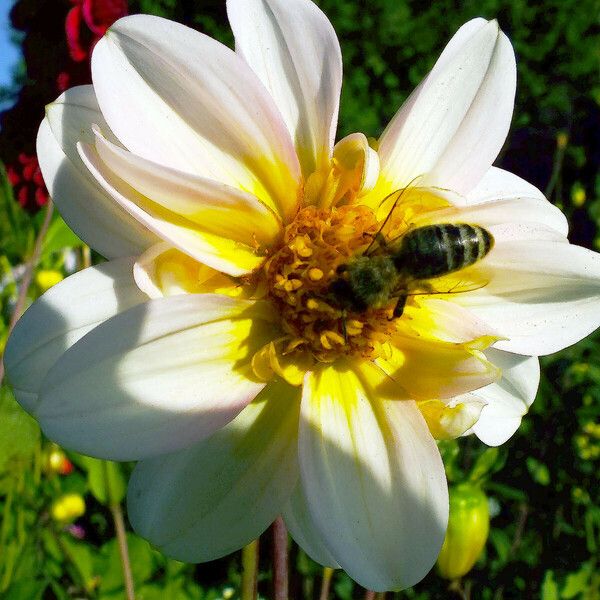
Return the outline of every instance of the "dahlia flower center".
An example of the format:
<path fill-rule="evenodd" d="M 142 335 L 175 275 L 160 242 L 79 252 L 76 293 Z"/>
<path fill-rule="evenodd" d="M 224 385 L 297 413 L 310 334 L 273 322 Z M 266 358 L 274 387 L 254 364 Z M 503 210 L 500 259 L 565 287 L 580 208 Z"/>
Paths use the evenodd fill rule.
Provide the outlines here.
<path fill-rule="evenodd" d="M 286 336 L 283 353 L 308 352 L 318 361 L 331 362 L 341 355 L 350 355 L 373 359 L 381 354 L 383 346 L 395 329 L 394 322 L 390 320 L 391 307 L 371 308 L 361 312 L 349 310 L 339 306 L 331 292 L 331 285 L 339 276 L 336 269 L 367 248 L 381 226 L 372 210 L 365 206 L 344 206 L 325 209 L 309 206 L 300 210 L 294 221 L 286 227 L 281 247 L 269 259 L 264 266 L 269 295 L 281 318 L 281 324 Z"/>

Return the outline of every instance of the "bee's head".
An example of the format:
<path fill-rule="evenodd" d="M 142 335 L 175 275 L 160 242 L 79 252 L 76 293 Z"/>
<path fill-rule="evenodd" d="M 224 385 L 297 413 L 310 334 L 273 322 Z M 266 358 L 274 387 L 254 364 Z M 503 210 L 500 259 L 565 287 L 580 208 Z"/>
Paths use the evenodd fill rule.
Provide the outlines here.
<path fill-rule="evenodd" d="M 352 284 L 344 274 L 347 274 L 347 269 L 345 265 L 340 265 L 336 271 L 340 276 L 333 279 L 328 288 L 328 296 L 334 305 L 342 309 L 347 310 L 352 310 L 358 312 L 364 312 L 368 307 L 354 292 Z M 344 267 L 341 271 L 339 267 Z"/>

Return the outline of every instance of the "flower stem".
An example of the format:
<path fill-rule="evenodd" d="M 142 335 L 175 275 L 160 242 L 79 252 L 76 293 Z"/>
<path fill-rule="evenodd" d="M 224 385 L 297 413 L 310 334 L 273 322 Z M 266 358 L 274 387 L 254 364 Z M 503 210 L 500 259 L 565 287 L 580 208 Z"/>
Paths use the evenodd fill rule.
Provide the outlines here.
<path fill-rule="evenodd" d="M 8 328 L 8 334 L 9 336 L 16 323 L 24 311 L 27 295 L 32 279 L 34 271 L 40 259 L 44 239 L 48 230 L 51 220 L 53 212 L 53 203 L 49 200 L 46 206 L 46 211 L 43 222 L 37 235 L 31 255 L 27 261 L 25 266 L 25 270 L 18 293 L 17 299 Z M 0 361 L 0 384 L 2 383 L 4 375 L 4 366 L 3 361 Z"/>
<path fill-rule="evenodd" d="M 123 514 L 120 503 L 115 497 L 111 485 L 107 461 L 102 461 L 104 479 L 109 506 L 113 520 L 121 561 L 126 599 L 129 600 L 135 600 L 135 596 L 134 583 L 132 574 Z"/>
<path fill-rule="evenodd" d="M 288 600 L 288 543 L 287 530 L 281 517 L 277 517 L 272 526 L 273 538 L 273 571 L 274 593 L 274 600 Z"/>
<path fill-rule="evenodd" d="M 257 596 L 257 579 L 259 552 L 259 539 L 256 539 L 244 547 L 242 551 L 242 571 L 241 594 L 241 600 L 256 600 Z"/>
<path fill-rule="evenodd" d="M 324 567 L 323 572 L 319 600 L 329 600 L 329 593 L 330 585 L 332 577 L 334 570 L 329 567 Z"/>
<path fill-rule="evenodd" d="M 127 600 L 135 600 L 135 596 L 134 585 L 129 557 L 123 514 L 120 504 L 116 503 L 111 503 L 110 508 L 114 524 L 121 560 L 124 580 L 124 584 Z"/>

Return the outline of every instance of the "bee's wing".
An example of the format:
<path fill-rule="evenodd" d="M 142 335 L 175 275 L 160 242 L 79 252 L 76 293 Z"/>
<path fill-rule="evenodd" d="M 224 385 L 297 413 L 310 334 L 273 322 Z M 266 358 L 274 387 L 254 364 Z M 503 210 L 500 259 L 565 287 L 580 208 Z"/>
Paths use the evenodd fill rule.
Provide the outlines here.
<path fill-rule="evenodd" d="M 463 271 L 428 280 L 407 280 L 399 282 L 392 295 L 397 296 L 401 295 L 412 296 L 443 295 L 448 295 L 464 293 L 475 291 L 485 287 L 489 283 L 489 279 L 482 273 L 473 270 L 470 272 Z"/>

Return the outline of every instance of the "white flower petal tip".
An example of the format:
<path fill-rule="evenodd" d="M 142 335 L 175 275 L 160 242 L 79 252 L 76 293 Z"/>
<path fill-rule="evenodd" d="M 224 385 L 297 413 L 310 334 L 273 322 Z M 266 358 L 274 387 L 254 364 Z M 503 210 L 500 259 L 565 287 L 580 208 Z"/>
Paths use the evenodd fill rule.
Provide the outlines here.
<path fill-rule="evenodd" d="M 47 436 L 64 446 L 92 456 L 117 460 L 136 460 L 177 450 L 209 435 L 230 421 L 255 397 L 265 384 L 255 379 L 250 363 L 251 357 L 272 336 L 271 310 L 261 302 L 249 302 L 213 294 L 195 294 L 150 300 L 110 319 L 90 332 L 64 354 L 50 370 L 41 387 L 41 399 L 34 413 Z"/>
<path fill-rule="evenodd" d="M 488 281 L 487 285 L 468 294 L 458 295 L 453 299 L 492 327 L 505 339 L 497 341 L 493 346 L 498 349 L 530 356 L 542 356 L 556 352 L 577 342 L 595 330 L 600 326 L 600 255 L 587 249 L 552 239 L 510 239 L 503 243 L 498 242 L 482 264 L 483 275 Z"/>
<path fill-rule="evenodd" d="M 381 591 L 410 587 L 422 579 L 435 562 L 444 538 L 448 515 L 448 491 L 443 466 L 437 447 L 415 403 L 409 400 L 382 400 L 379 388 L 388 384 L 381 371 L 371 364 L 365 363 L 355 371 L 340 365 L 307 374 L 303 394 L 299 444 L 301 477 L 310 515 L 328 552 L 353 579 L 370 590 Z"/>
<path fill-rule="evenodd" d="M 109 318 L 147 300 L 146 296 L 138 289 L 133 278 L 134 259 L 124 258 L 86 269 L 69 277 L 46 292 L 28 309 L 17 323 L 8 341 L 4 355 L 5 368 L 17 399 L 26 411 L 35 412 L 42 383 L 49 370 L 64 352 L 95 327 Z"/>
<path fill-rule="evenodd" d="M 67 223 L 84 241 L 108 259 L 139 254 L 159 239 L 129 215 L 99 186 L 83 164 L 77 152 L 77 143 L 81 140 L 93 141 L 92 123 L 100 124 L 108 135 L 112 135 L 99 109 L 92 86 L 80 86 L 68 90 L 46 107 L 46 116 L 39 128 L 37 139 L 37 154 L 44 179 L 53 200 Z"/>
<path fill-rule="evenodd" d="M 478 420 L 473 426 L 472 431 L 483 442 L 490 446 L 497 446 L 503 444 L 517 431 L 522 419 L 535 399 L 540 379 L 540 366 L 537 357 L 522 356 L 492 349 L 488 351 L 489 358 L 502 369 L 503 373 L 502 379 L 497 382 L 468 395 L 470 399 L 481 400 L 485 405 Z"/>
<path fill-rule="evenodd" d="M 494 161 L 506 137 L 511 120 L 516 87 L 516 63 L 511 44 L 505 35 L 499 30 L 497 22 L 475 19 L 462 26 L 449 43 L 429 74 L 401 108 L 383 133 L 379 145 L 382 173 L 393 185 L 391 189 L 402 188 L 417 175 L 426 173 L 422 184 L 443 187 L 464 194 L 470 191 L 480 180 Z"/>
<path fill-rule="evenodd" d="M 224 45 L 187 27 L 156 16 L 134 15 L 119 20 L 97 44 L 92 57 L 92 76 L 99 104 L 109 126 L 124 146 L 134 154 L 163 166 L 217 181 L 254 194 L 285 218 L 289 218 L 296 212 L 300 169 L 292 141 L 280 113 L 264 86 L 243 60 Z"/>
<path fill-rule="evenodd" d="M 482 398 L 468 396 L 455 398 L 447 402 L 432 400 L 418 402 L 419 409 L 424 417 L 431 433 L 435 439 L 440 440 L 454 439 L 463 435 L 476 424 L 486 404 Z"/>
<path fill-rule="evenodd" d="M 311 517 L 306 498 L 302 486 L 301 481 L 299 481 L 289 500 L 283 509 L 282 513 L 287 528 L 295 542 L 314 560 L 321 565 L 339 569 L 339 565 L 322 542 L 320 533 Z"/>
<path fill-rule="evenodd" d="M 300 391 L 280 381 L 271 383 L 229 424 L 209 438 L 183 451 L 140 462 L 133 473 L 128 490 L 128 516 L 135 530 L 169 556 L 186 562 L 202 562 L 218 558 L 235 551 L 259 536 L 278 515 L 292 492 L 298 478 L 297 445 Z"/>
<path fill-rule="evenodd" d="M 305 177 L 326 165 L 330 158 L 336 129 L 342 80 L 342 62 L 340 46 L 333 27 L 323 12 L 310 0 L 227 0 L 227 10 L 236 41 L 236 50 L 246 61 L 269 91 L 280 111 L 294 142 Z"/>

